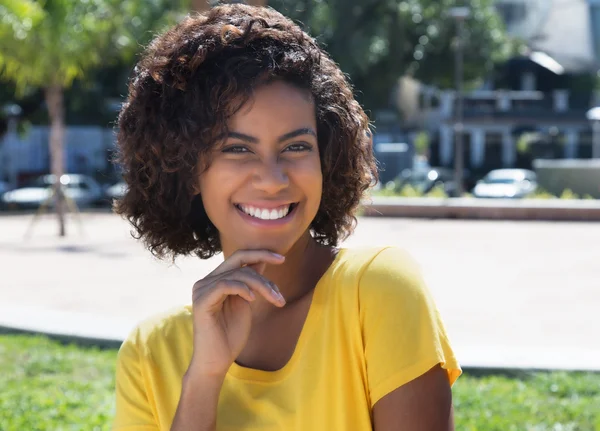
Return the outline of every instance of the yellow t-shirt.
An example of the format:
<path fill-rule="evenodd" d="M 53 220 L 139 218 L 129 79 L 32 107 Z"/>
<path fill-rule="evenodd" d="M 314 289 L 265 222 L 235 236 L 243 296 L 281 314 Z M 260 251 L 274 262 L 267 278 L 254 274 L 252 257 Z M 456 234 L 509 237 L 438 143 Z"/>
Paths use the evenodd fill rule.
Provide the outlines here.
<path fill-rule="evenodd" d="M 342 249 L 315 288 L 311 306 L 292 357 L 281 370 L 265 371 L 246 368 L 234 363 L 229 370 L 220 394 L 217 417 L 217 431 L 245 430 L 363 431 L 372 429 L 372 407 L 382 397 L 439 364 L 446 369 L 451 385 L 462 373 L 449 344 L 439 313 L 414 261 L 404 252 L 396 248 Z M 169 430 L 178 404 L 182 378 L 189 364 L 192 352 L 192 322 L 191 307 L 186 307 L 141 323 L 123 344 L 118 355 L 116 378 L 116 415 L 113 431 Z"/>

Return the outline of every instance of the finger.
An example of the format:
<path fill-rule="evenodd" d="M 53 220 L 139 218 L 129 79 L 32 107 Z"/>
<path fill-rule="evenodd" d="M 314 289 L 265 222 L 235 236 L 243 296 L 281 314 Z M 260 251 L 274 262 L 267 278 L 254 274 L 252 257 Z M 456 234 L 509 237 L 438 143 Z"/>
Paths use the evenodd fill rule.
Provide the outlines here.
<path fill-rule="evenodd" d="M 278 254 L 267 250 L 238 250 L 216 268 L 210 275 L 223 273 L 235 269 L 250 265 L 263 264 L 281 264 L 285 260 L 284 256 Z"/>
<path fill-rule="evenodd" d="M 234 280 L 241 281 L 253 291 L 263 297 L 270 302 L 279 307 L 285 305 L 285 300 L 278 287 L 274 283 L 255 271 L 252 267 L 248 266 L 247 267 L 239 268 L 201 280 L 194 288 L 200 290 L 212 285 L 222 280 Z"/>
<path fill-rule="evenodd" d="M 280 307 L 285 305 L 285 299 L 281 294 L 279 289 L 274 283 L 258 273 L 253 269 L 249 267 L 245 267 L 229 273 L 228 272 L 227 279 L 233 279 L 241 281 L 249 287 L 256 293 L 259 294 L 274 305 Z"/>
<path fill-rule="evenodd" d="M 257 273 L 262 275 L 263 274 L 266 267 L 266 263 L 258 263 L 260 264 L 248 265 L 248 266 L 256 271 Z"/>
<path fill-rule="evenodd" d="M 254 269 L 254 265 L 249 266 L 239 267 L 224 272 L 218 273 L 215 271 L 205 278 L 197 282 L 193 289 L 203 289 L 221 280 L 235 280 L 242 281 L 256 293 L 260 294 L 268 301 L 278 307 L 284 306 L 286 302 L 279 289 L 275 284 L 260 274 Z"/>
<path fill-rule="evenodd" d="M 223 303 L 228 296 L 237 295 L 249 302 L 255 301 L 256 296 L 249 286 L 243 282 L 238 280 L 229 280 L 223 279 L 203 289 L 200 289 L 194 292 L 193 297 L 193 304 L 202 304 L 202 307 L 208 309 Z"/>

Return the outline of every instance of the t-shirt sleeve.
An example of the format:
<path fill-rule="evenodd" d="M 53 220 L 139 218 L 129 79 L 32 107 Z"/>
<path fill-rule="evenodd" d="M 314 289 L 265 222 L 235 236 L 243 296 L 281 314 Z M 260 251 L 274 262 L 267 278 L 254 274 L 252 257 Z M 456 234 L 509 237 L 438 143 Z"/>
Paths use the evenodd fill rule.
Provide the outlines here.
<path fill-rule="evenodd" d="M 360 278 L 359 287 L 359 305 L 371 406 L 388 393 L 420 376 L 439 363 L 446 371 L 451 386 L 462 372 L 451 347 L 441 317 L 416 263 L 406 252 L 396 248 L 386 248 L 378 253 L 365 268 Z"/>
<path fill-rule="evenodd" d="M 112 431 L 157 431 L 160 430 L 154 418 L 146 389 L 140 354 L 138 331 L 136 329 L 122 344 L 117 356 L 116 369 L 116 413 L 112 427 Z"/>

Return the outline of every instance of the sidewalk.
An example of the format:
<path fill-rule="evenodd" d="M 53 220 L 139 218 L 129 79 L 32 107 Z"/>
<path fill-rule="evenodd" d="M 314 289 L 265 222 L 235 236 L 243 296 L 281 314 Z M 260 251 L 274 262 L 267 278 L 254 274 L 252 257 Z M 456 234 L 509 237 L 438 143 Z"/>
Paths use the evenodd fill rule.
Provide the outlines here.
<path fill-rule="evenodd" d="M 408 249 L 420 263 L 439 307 L 461 364 L 470 367 L 600 370 L 600 223 L 467 221 L 361 218 L 355 234 L 345 246 L 391 244 Z M 35 226 L 32 237 L 26 242 L 23 238 L 32 216 L 0 216 L 0 327 L 58 334 L 119 343 L 137 321 L 158 312 L 189 302 L 191 286 L 219 262 L 220 256 L 207 261 L 190 258 L 178 259 L 175 265 L 155 260 L 142 246 L 130 237 L 128 224 L 112 214 L 83 214 L 83 237 L 74 219 L 68 224 L 69 237 L 57 239 L 55 219 L 45 215 Z"/>

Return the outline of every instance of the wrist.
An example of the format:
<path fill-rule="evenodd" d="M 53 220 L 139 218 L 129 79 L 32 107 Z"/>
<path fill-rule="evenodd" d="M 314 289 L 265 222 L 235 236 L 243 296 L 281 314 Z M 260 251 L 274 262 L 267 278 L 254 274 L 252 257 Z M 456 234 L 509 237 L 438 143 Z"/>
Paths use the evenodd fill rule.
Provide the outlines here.
<path fill-rule="evenodd" d="M 192 360 L 183 377 L 183 383 L 186 384 L 207 386 L 209 387 L 214 386 L 220 388 L 228 371 L 220 368 L 209 367 L 204 364 L 198 363 Z"/>

